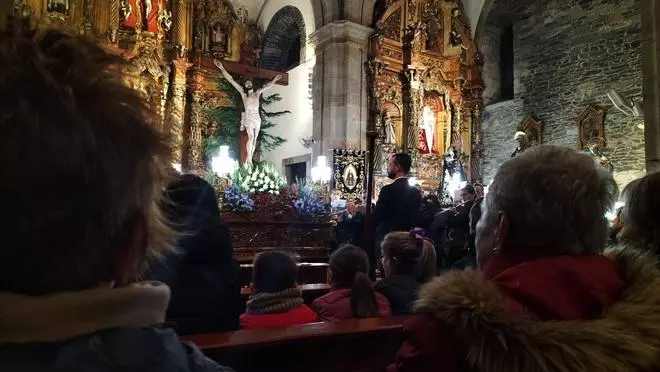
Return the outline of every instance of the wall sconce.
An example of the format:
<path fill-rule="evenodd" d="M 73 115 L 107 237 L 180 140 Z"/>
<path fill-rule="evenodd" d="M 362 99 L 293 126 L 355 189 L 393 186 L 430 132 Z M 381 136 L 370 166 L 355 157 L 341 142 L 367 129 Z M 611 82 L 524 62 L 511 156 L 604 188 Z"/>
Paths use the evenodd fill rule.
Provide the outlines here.
<path fill-rule="evenodd" d="M 311 146 L 317 142 L 315 138 L 311 137 L 307 137 L 309 138 L 301 138 L 299 139 L 301 144 L 306 148 L 310 148 Z"/>

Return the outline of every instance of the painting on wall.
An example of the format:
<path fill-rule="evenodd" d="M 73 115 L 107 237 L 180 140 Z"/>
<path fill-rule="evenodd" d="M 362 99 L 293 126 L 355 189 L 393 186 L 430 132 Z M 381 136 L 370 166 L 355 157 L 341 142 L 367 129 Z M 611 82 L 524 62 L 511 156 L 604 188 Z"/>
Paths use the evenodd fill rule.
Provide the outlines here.
<path fill-rule="evenodd" d="M 345 200 L 354 201 L 361 201 L 364 196 L 365 188 L 365 169 L 366 153 L 363 151 L 343 149 L 335 149 L 333 152 L 333 175 L 335 188 L 340 191 Z"/>
<path fill-rule="evenodd" d="M 580 149 L 585 149 L 593 147 L 598 147 L 600 148 L 605 147 L 606 143 L 604 131 L 604 110 L 593 106 L 588 106 L 578 119 L 579 145 Z"/>

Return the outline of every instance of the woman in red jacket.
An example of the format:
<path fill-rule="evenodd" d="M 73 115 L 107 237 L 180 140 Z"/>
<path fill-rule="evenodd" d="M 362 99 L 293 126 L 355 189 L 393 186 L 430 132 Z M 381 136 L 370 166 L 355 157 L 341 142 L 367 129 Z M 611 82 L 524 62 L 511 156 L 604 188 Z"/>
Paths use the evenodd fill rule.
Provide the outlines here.
<path fill-rule="evenodd" d="M 608 226 L 605 215 L 614 202 L 617 187 L 610 174 L 590 157 L 565 147 L 543 145 L 529 149 L 503 164 L 497 172 L 483 205 L 483 215 L 477 226 L 477 254 L 481 270 L 453 272 L 437 278 L 422 290 L 416 307 L 417 317 L 407 325 L 407 338 L 389 371 L 494 371 L 498 372 L 641 371 L 660 371 L 660 273 L 646 253 L 622 250 L 603 255 Z"/>
<path fill-rule="evenodd" d="M 345 245 L 332 254 L 329 261 L 330 269 L 329 274 L 331 283 L 333 288 L 330 293 L 315 300 L 312 306 L 322 321 L 335 321 L 353 318 L 369 318 L 390 315 L 390 307 L 386 298 L 373 290 L 371 281 L 368 276 L 369 270 L 368 257 L 362 248 L 351 245 Z"/>
<path fill-rule="evenodd" d="M 302 295 L 302 291 L 297 285 L 297 266 L 292 257 L 284 252 L 273 251 L 259 254 L 255 259 L 253 267 L 253 293 L 247 303 L 247 311 L 240 318 L 241 327 L 247 329 L 254 329 L 275 328 L 317 322 L 317 314 L 305 305 Z"/>

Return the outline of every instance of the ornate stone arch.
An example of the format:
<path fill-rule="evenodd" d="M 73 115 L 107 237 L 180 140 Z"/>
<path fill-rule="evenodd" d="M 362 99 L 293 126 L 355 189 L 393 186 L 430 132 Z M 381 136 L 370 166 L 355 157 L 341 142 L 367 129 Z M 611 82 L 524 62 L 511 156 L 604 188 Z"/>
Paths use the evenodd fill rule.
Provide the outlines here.
<path fill-rule="evenodd" d="M 264 68 L 281 71 L 285 71 L 296 66 L 300 63 L 305 60 L 306 30 L 302 14 L 298 8 L 288 5 L 277 11 L 271 20 L 265 32 L 261 60 L 261 66 Z M 289 57 L 292 52 L 298 52 L 297 64 L 291 65 Z"/>

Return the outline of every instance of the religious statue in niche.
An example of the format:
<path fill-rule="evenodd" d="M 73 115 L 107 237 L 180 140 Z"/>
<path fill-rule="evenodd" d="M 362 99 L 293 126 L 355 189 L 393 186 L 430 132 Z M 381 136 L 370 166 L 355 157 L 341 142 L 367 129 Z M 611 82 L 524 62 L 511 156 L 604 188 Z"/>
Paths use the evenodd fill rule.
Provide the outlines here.
<path fill-rule="evenodd" d="M 63 15 L 68 15 L 70 7 L 69 0 L 47 0 L 46 3 L 46 8 L 47 12 L 52 13 L 59 13 Z"/>
<path fill-rule="evenodd" d="M 460 47 L 464 49 L 467 49 L 463 39 L 464 38 L 463 33 L 466 27 L 462 19 L 461 12 L 460 8 L 454 8 L 452 11 L 452 25 L 450 35 L 450 40 L 451 46 L 456 47 Z"/>
<path fill-rule="evenodd" d="M 604 112 L 602 109 L 592 106 L 588 106 L 578 119 L 580 148 L 584 149 L 593 146 L 603 148 L 606 144 L 604 133 Z"/>
<path fill-rule="evenodd" d="M 396 144 L 396 134 L 393 121 L 386 111 L 383 116 L 382 127 L 382 131 L 381 136 L 383 144 L 392 145 Z"/>
<path fill-rule="evenodd" d="M 365 152 L 361 151 L 344 149 L 335 149 L 333 152 L 333 175 L 335 187 L 342 195 L 345 200 L 354 201 L 361 201 L 364 192 L 365 168 Z"/>
<path fill-rule="evenodd" d="M 215 53 L 222 55 L 227 52 L 228 42 L 228 36 L 222 24 L 218 22 L 211 27 L 210 34 L 210 50 Z"/>
<path fill-rule="evenodd" d="M 261 89 L 254 91 L 251 80 L 246 80 L 244 88 L 234 80 L 230 74 L 226 70 L 220 61 L 215 58 L 214 63 L 220 70 L 225 78 L 239 93 L 242 99 L 244 110 L 241 114 L 240 127 L 241 131 L 245 130 L 248 136 L 247 147 L 247 154 L 245 162 L 246 167 L 251 168 L 253 156 L 256 149 L 257 141 L 261 126 L 261 115 L 259 110 L 261 93 L 273 87 L 280 79 L 282 75 L 278 75 Z"/>
<path fill-rule="evenodd" d="M 436 121 L 436 116 L 432 109 L 428 106 L 424 106 L 422 113 L 422 123 L 419 133 L 420 139 L 420 143 L 419 152 L 423 154 L 428 154 L 437 153 L 434 141 L 435 137 Z"/>
<path fill-rule="evenodd" d="M 146 31 L 154 33 L 161 33 L 168 30 L 171 25 L 171 14 L 167 9 L 167 1 L 163 0 L 125 0 L 121 7 L 124 18 L 124 28 L 129 29 L 133 29 L 137 32 Z"/>

